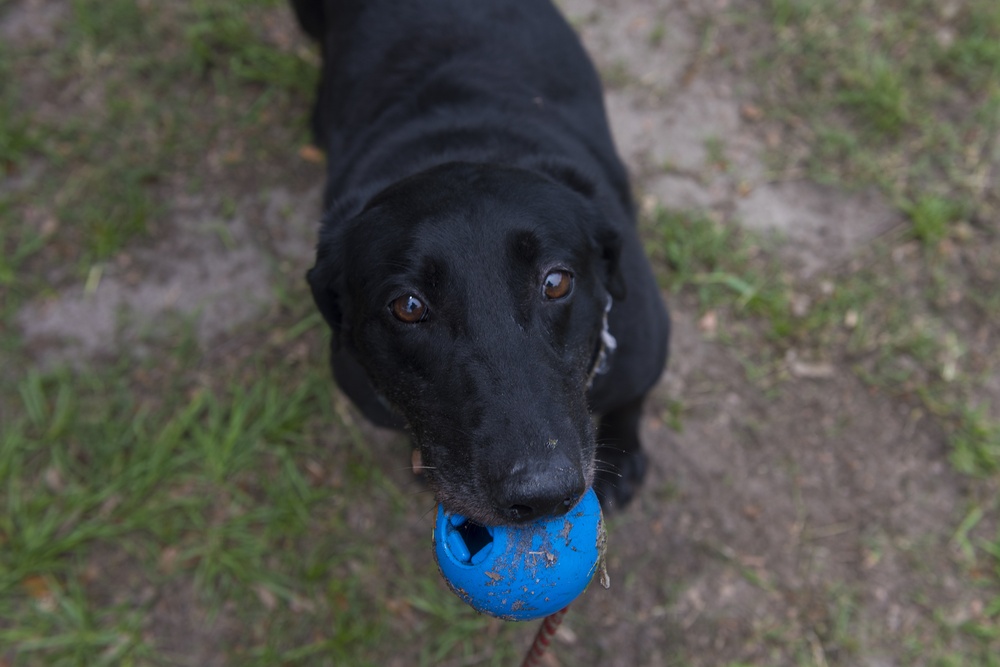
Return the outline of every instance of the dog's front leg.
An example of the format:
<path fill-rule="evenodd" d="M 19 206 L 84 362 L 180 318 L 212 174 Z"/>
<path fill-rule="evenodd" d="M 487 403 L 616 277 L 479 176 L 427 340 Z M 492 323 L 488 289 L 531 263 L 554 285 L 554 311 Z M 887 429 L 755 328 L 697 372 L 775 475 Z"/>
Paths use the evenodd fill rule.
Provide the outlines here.
<path fill-rule="evenodd" d="M 605 510 L 618 510 L 628 504 L 642 483 L 647 467 L 647 458 L 642 449 L 639 437 L 639 428 L 644 396 L 626 405 L 608 412 L 600 420 L 598 431 L 594 488 Z"/>

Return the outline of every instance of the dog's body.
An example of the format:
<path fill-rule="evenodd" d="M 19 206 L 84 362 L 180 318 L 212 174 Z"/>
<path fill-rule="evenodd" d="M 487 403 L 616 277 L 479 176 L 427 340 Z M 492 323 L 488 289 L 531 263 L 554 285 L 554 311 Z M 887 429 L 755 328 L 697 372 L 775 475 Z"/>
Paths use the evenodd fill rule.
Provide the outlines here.
<path fill-rule="evenodd" d="M 369 418 L 380 425 L 409 428 L 433 489 L 448 509 L 487 524 L 518 522 L 563 512 L 593 483 L 606 507 L 627 503 L 646 470 L 637 432 L 642 401 L 665 367 L 669 321 L 636 231 L 628 180 L 609 134 L 599 81 L 575 34 L 547 0 L 292 0 L 301 25 L 323 47 L 322 77 L 313 118 L 315 136 L 330 159 L 323 220 L 316 265 L 308 275 L 317 304 L 333 330 L 332 365 L 338 384 Z M 596 434 L 590 414 L 601 417 Z"/>

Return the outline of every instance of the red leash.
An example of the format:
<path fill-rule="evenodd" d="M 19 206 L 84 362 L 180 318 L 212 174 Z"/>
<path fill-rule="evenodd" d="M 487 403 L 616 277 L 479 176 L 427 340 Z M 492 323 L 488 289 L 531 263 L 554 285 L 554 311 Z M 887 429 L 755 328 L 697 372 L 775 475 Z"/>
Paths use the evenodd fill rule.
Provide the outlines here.
<path fill-rule="evenodd" d="M 528 653 L 521 667 L 535 667 L 540 664 L 539 661 L 545 653 L 549 646 L 568 609 L 568 605 L 561 610 L 552 614 L 545 618 L 537 633 L 531 648 Z"/>

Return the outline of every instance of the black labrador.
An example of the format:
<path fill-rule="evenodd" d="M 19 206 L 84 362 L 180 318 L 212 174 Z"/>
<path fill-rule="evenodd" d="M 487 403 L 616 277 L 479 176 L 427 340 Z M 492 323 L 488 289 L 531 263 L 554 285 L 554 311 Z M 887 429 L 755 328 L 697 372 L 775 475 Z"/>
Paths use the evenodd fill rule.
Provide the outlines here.
<path fill-rule="evenodd" d="M 446 508 L 486 525 L 509 524 L 565 513 L 592 483 L 606 509 L 627 504 L 645 475 L 646 461 L 637 436 L 643 401 L 666 363 L 670 322 L 637 233 L 628 177 L 610 138 L 599 79 L 577 37 L 549 0 L 292 0 L 302 29 L 322 45 L 322 74 L 312 120 L 316 140 L 329 157 L 324 210 L 315 265 L 307 275 L 317 306 L 332 329 L 332 369 L 341 388 L 373 423 L 410 430 L 432 489 Z"/>

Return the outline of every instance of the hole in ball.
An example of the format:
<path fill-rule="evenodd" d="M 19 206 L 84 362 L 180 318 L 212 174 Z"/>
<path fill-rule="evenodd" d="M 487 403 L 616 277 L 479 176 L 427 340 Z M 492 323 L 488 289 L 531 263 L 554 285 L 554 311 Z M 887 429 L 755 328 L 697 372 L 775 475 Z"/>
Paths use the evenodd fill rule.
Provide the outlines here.
<path fill-rule="evenodd" d="M 476 562 L 476 555 L 481 552 L 493 542 L 493 536 L 490 530 L 486 527 L 467 520 L 466 522 L 455 528 L 465 543 L 470 555 L 470 562 Z"/>

